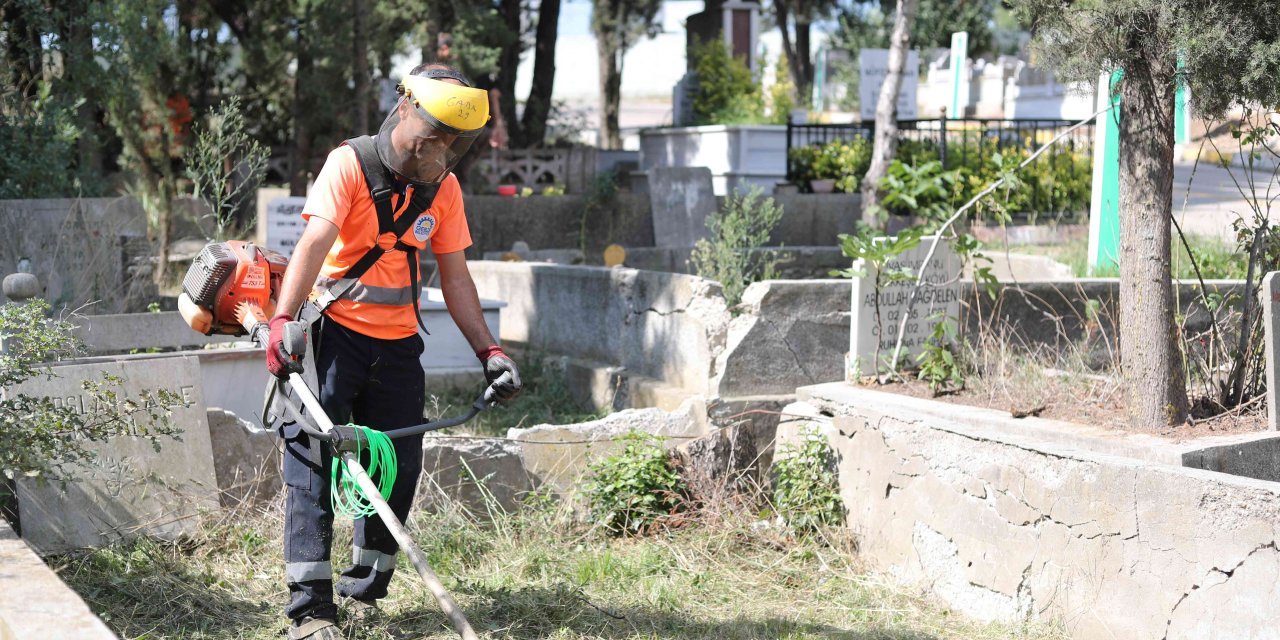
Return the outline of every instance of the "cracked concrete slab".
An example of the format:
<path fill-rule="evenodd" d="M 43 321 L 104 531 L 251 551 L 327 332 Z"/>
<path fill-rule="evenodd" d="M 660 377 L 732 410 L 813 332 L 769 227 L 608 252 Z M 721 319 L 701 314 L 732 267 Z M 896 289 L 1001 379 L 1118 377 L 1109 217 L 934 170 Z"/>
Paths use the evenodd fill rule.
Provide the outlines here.
<path fill-rule="evenodd" d="M 1258 638 L 1279 636 L 1274 605 L 1280 589 L 1280 555 L 1276 544 L 1280 514 L 1280 484 L 1179 466 L 1162 452 L 1148 457 L 1114 455 L 1113 451 L 1134 451 L 1139 443 L 1090 442 L 1087 436 L 1065 437 L 1064 426 L 1013 419 L 994 411 L 959 411 L 956 405 L 928 402 L 837 383 L 798 389 L 801 401 L 786 410 L 817 416 L 820 409 L 836 416 L 823 429 L 837 453 L 842 497 L 849 512 L 848 523 L 860 536 L 860 553 L 871 565 L 906 582 L 919 585 L 958 610 L 981 620 L 1055 620 L 1077 638 Z M 794 430 L 779 428 L 779 446 L 794 436 Z"/>

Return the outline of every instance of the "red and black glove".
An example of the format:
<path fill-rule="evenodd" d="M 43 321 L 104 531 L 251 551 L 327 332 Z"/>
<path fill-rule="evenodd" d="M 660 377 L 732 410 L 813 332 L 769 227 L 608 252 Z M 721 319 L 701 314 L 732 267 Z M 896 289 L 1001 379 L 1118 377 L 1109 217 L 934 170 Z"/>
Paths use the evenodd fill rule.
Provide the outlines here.
<path fill-rule="evenodd" d="M 515 362 L 503 352 L 499 346 L 494 345 L 475 353 L 482 364 L 487 382 L 492 386 L 505 373 L 510 373 L 510 380 L 493 387 L 499 399 L 505 402 L 515 398 L 522 391 L 522 384 L 518 369 Z"/>
<path fill-rule="evenodd" d="M 282 379 L 286 378 L 292 373 L 299 373 L 303 372 L 302 354 L 290 355 L 285 351 L 283 343 L 284 328 L 286 324 L 293 321 L 293 317 L 285 312 L 276 315 L 269 320 L 269 338 L 265 349 L 266 353 L 266 365 L 269 372 L 274 376 Z"/>

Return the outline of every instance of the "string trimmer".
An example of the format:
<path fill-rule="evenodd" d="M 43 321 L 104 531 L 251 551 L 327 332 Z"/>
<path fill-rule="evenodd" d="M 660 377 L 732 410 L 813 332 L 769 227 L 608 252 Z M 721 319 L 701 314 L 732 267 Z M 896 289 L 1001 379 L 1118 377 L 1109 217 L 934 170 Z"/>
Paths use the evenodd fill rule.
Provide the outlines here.
<path fill-rule="evenodd" d="M 478 638 L 466 619 L 386 501 L 389 496 L 396 466 L 390 440 L 455 426 L 467 421 L 496 402 L 496 387 L 510 382 L 508 373 L 484 390 L 465 414 L 456 417 L 382 432 L 355 425 L 334 425 L 299 372 L 288 375 L 287 384 L 305 408 L 305 412 L 278 394 L 280 406 L 310 435 L 328 444 L 334 457 L 333 490 L 335 511 L 355 518 L 377 514 L 404 551 L 463 640 Z M 274 311 L 274 297 L 288 262 L 284 256 L 243 241 L 211 242 L 198 254 L 185 276 L 178 304 L 181 315 L 192 328 L 204 334 L 248 335 L 257 344 L 265 347 L 269 334 L 267 319 Z M 299 359 L 306 350 L 306 322 L 297 320 L 284 326 L 284 350 Z M 360 454 L 368 449 L 372 470 L 380 477 L 377 484 L 360 462 Z"/>

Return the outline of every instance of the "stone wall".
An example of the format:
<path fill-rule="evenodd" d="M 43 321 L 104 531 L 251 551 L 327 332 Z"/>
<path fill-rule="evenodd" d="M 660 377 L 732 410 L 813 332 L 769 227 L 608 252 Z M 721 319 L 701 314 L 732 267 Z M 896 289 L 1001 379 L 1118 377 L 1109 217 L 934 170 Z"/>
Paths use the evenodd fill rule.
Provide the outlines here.
<path fill-rule="evenodd" d="M 86 199 L 0 200 L 0 226 L 6 230 L 0 237 L 0 275 L 16 272 L 24 257 L 29 263 L 29 271 L 37 276 L 44 290 L 41 295 L 57 308 L 79 308 L 80 314 L 115 313 L 143 309 L 155 296 L 146 273 L 139 273 L 136 262 L 148 255 L 145 214 L 133 198 L 94 198 Z M 0 293 L 0 303 L 6 301 Z"/>
<path fill-rule="evenodd" d="M 579 361 L 625 368 L 629 374 L 654 379 L 692 394 L 708 394 L 713 373 L 714 355 L 722 348 L 729 315 L 717 283 L 690 276 L 634 270 L 521 263 L 475 262 L 470 265 L 480 296 L 507 302 L 501 313 L 502 339 L 543 354 L 567 356 Z"/>
<path fill-rule="evenodd" d="M 837 452 L 841 495 L 848 510 L 848 525 L 858 534 L 860 558 L 900 581 L 922 587 L 958 611 L 981 620 L 1057 620 L 1074 638 L 1258 638 L 1275 636 L 1274 602 L 1280 595 L 1280 554 L 1275 543 L 1280 515 L 1280 484 L 1090 451 L 1042 437 L 1036 425 L 987 410 L 986 425 L 949 419 L 956 406 L 936 402 L 928 412 L 890 395 L 839 383 L 799 389 L 811 415 L 816 407 L 836 416 L 813 419 Z M 792 435 L 803 422 L 789 422 L 781 429 Z"/>

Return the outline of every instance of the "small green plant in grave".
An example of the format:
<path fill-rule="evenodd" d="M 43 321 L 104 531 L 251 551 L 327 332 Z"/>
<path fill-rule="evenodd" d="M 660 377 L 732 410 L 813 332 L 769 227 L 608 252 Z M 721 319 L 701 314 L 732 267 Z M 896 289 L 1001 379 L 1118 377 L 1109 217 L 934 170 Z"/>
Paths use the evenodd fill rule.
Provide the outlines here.
<path fill-rule="evenodd" d="M 783 209 L 772 198 L 764 197 L 760 187 L 753 187 L 745 193 L 729 194 L 723 209 L 707 217 L 706 223 L 710 237 L 697 240 L 690 259 L 698 276 L 721 283 L 727 305 L 734 308 L 741 300 L 742 294 L 751 283 L 775 277 L 778 256 L 755 250 L 765 245 L 774 229 L 782 219 Z"/>
<path fill-rule="evenodd" d="M 191 181 L 194 195 L 205 200 L 212 211 L 206 216 L 213 220 L 215 236 L 221 240 L 237 236 L 241 230 L 236 220 L 237 214 L 255 198 L 258 187 L 264 179 L 270 151 L 249 135 L 239 98 L 232 97 L 210 115 L 207 126 L 197 129 L 195 143 L 188 152 L 186 174 Z"/>
<path fill-rule="evenodd" d="M 773 467 L 773 505 L 776 512 L 791 530 L 802 536 L 812 533 L 824 527 L 839 525 L 844 522 L 845 509 L 839 494 L 838 479 L 835 470 L 835 455 L 826 438 L 816 427 L 809 426 L 801 431 L 798 443 L 781 447 Z"/>
<path fill-rule="evenodd" d="M 917 377 L 928 384 L 931 391 L 936 395 L 945 390 L 964 388 L 964 367 L 956 337 L 956 328 L 952 321 L 935 314 L 934 319 L 937 321 L 929 338 L 925 341 L 923 350 L 916 358 L 918 369 Z"/>
<path fill-rule="evenodd" d="M 645 433 L 633 432 L 620 438 L 624 450 L 589 465 L 590 479 L 583 488 L 592 521 L 603 526 L 610 533 L 616 535 L 641 535 L 654 524 L 684 508 L 686 493 L 684 483 L 674 467 L 667 452 L 655 436 Z"/>
<path fill-rule="evenodd" d="M 881 292 L 886 287 L 896 283 L 910 282 L 916 279 L 916 274 L 904 267 L 891 268 L 890 263 L 897 257 L 919 245 L 925 229 L 919 226 L 905 229 L 896 236 L 888 237 L 879 236 L 876 230 L 867 226 L 860 226 L 856 234 L 842 234 L 838 236 L 843 254 L 854 261 L 861 261 L 861 265 L 829 272 L 833 277 L 862 278 L 873 275 L 872 282 L 875 320 L 879 336 L 886 335 L 880 305 Z M 874 356 L 878 370 L 897 370 L 889 356 L 882 357 L 880 350 L 880 341 L 877 340 Z M 900 363 L 903 356 L 899 354 Z"/>

